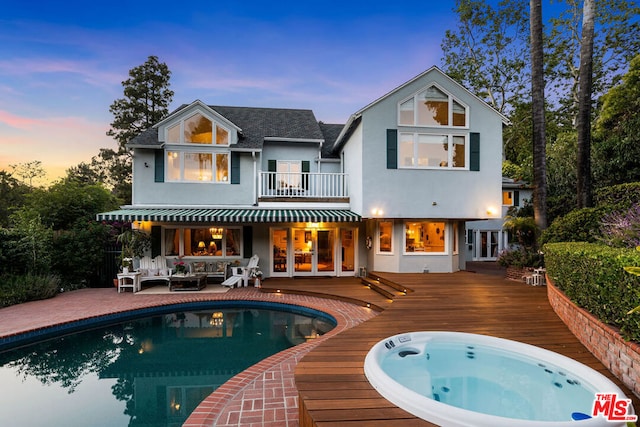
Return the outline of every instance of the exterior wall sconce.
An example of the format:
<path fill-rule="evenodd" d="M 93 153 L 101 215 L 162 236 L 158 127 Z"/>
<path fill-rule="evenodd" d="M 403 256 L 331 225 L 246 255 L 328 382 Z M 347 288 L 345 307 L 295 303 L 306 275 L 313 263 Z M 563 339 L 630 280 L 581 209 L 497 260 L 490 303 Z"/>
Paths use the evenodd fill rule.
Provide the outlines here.
<path fill-rule="evenodd" d="M 384 213 L 382 209 L 377 208 L 373 208 L 372 211 L 371 210 L 373 216 L 382 216 Z"/>
<path fill-rule="evenodd" d="M 435 201 L 433 201 L 432 204 L 432 206 L 437 206 L 437 202 Z"/>
<path fill-rule="evenodd" d="M 496 212 L 495 208 L 491 207 L 488 207 L 486 213 L 490 216 L 494 216 Z"/>

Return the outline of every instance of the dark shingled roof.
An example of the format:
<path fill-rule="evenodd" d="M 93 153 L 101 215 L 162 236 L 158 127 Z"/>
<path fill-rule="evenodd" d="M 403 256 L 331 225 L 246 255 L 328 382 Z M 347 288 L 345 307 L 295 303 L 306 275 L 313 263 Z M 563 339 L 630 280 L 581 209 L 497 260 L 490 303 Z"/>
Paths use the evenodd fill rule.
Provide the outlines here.
<path fill-rule="evenodd" d="M 300 139 L 315 139 L 320 140 L 324 138 L 314 114 L 311 110 L 243 107 L 209 106 L 213 109 L 242 129 L 242 136 L 236 146 L 244 148 L 261 148 L 265 137 Z"/>
<path fill-rule="evenodd" d="M 325 132 L 332 139 L 327 145 L 332 145 L 338 135 L 333 128 L 341 125 L 324 125 L 328 130 L 323 131 L 311 110 L 270 108 L 241 107 L 219 106 L 208 106 L 237 126 L 242 130 L 235 148 L 261 149 L 265 138 L 269 137 L 273 138 L 315 140 L 326 139 Z M 130 141 L 129 145 L 147 146 L 151 147 L 161 145 L 158 140 L 156 128 L 151 128 L 141 133 Z M 174 113 L 186 106 L 182 104 Z"/>
<path fill-rule="evenodd" d="M 339 154 L 333 153 L 333 147 L 340 133 L 344 127 L 344 124 L 327 124 L 319 121 L 319 126 L 324 136 L 325 142 L 322 149 L 322 158 L 338 158 Z"/>

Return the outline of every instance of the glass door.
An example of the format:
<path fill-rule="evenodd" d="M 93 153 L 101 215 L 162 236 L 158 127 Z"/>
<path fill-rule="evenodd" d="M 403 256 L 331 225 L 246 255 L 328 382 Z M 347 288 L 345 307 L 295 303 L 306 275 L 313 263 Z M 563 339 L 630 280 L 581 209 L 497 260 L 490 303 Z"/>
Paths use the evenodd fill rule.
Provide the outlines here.
<path fill-rule="evenodd" d="M 333 229 L 314 229 L 307 228 L 303 229 L 293 229 L 294 240 L 293 244 L 294 254 L 293 266 L 295 275 L 311 275 L 319 273 L 335 273 L 335 266 L 336 262 L 335 251 L 335 233 Z"/>
<path fill-rule="evenodd" d="M 315 251 L 314 238 L 314 229 L 296 229 L 293 231 L 294 237 L 294 270 L 295 274 L 306 273 L 312 274 L 315 270 L 314 265 Z"/>
<path fill-rule="evenodd" d="M 498 255 L 499 247 L 499 231 L 479 231 L 480 239 L 479 237 L 478 258 L 480 260 L 496 260 Z"/>
<path fill-rule="evenodd" d="M 273 252 L 272 257 L 272 272 L 274 276 L 286 276 L 288 271 L 288 237 L 288 229 L 284 228 L 272 229 L 272 248 Z"/>

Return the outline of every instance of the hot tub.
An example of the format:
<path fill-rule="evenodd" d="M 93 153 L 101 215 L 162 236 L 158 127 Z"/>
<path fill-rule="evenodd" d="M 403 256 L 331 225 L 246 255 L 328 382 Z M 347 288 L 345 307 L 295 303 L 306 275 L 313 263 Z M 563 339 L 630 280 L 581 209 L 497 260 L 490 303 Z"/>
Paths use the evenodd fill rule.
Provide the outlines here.
<path fill-rule="evenodd" d="M 559 354 L 523 343 L 482 335 L 451 332 L 413 332 L 387 338 L 374 345 L 366 356 L 364 368 L 366 377 L 380 394 L 395 405 L 420 418 L 444 426 L 524 426 L 625 426 L 626 420 L 609 421 L 605 416 L 606 402 L 599 406 L 597 417 L 592 417 L 597 392 L 627 400 L 619 388 L 610 380 L 589 367 Z M 633 409 L 629 403 L 624 415 L 632 420 Z"/>

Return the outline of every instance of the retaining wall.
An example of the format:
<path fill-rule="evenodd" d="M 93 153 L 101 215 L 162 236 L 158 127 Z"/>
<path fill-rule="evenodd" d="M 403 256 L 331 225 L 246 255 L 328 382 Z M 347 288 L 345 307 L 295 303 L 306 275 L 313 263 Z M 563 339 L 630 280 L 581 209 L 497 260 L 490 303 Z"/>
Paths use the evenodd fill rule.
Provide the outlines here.
<path fill-rule="evenodd" d="M 549 302 L 556 313 L 588 350 L 597 358 L 623 383 L 637 396 L 640 397 L 640 344 L 633 342 L 625 341 L 616 329 L 602 322 L 588 312 L 577 306 L 547 278 L 547 291 Z"/>

